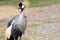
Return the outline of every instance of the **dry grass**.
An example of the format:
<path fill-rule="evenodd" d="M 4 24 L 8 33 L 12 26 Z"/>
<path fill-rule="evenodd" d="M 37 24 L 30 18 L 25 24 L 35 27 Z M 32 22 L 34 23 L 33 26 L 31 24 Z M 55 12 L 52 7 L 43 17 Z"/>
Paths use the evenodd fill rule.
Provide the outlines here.
<path fill-rule="evenodd" d="M 57 5 L 53 5 L 53 6 L 46 6 L 46 7 L 42 7 L 42 8 L 32 8 L 32 9 L 29 9 L 30 11 L 29 11 L 30 13 L 25 15 L 27 15 L 27 20 L 28 20 L 27 28 L 26 28 L 25 34 L 22 36 L 22 40 L 60 40 L 60 4 Z M 17 15 L 18 11 L 16 7 L 1 7 L 0 11 L 1 11 L 0 15 L 2 15 L 2 16 L 0 16 L 0 17 L 2 17 L 2 18 L 0 18 L 0 19 L 5 18 L 5 19 L 2 20 L 0 20 L 1 22 L 0 22 L 0 38 L 1 40 L 4 40 L 4 32 L 6 28 L 6 25 L 8 21 L 6 21 L 10 19 L 11 16 L 11 14 L 12 16 Z M 6 19 L 6 18 L 9 18 L 9 19 Z M 36 10 L 34 11 L 34 10 Z M 6 8 L 7 8 L 7 9 Z M 32 11 L 31 11 L 32 10 Z M 8 12 L 7 12 L 8 11 Z M 33 13 L 32 12 L 33 12 Z M 8 14 L 9 13 L 9 14 Z M 4 15 L 3 15 L 4 14 Z M 5 19 L 6 19 L 6 20 Z"/>

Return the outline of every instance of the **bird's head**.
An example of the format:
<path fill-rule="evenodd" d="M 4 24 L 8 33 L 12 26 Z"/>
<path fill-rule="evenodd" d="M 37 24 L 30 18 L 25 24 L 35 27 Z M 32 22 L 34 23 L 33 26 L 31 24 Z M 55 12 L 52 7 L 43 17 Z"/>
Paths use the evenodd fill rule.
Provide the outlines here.
<path fill-rule="evenodd" d="M 19 4 L 19 9 L 23 11 L 25 7 L 25 6 L 23 2 L 22 2 L 20 3 Z"/>

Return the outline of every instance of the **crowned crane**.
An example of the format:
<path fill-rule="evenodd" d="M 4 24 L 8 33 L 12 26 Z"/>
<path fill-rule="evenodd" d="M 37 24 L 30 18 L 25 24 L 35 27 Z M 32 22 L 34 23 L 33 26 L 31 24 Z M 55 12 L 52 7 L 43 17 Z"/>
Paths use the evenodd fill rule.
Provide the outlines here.
<path fill-rule="evenodd" d="M 10 20 L 9 19 L 8 26 L 5 32 L 5 36 L 7 39 L 8 40 L 18 40 L 18 36 L 19 37 L 21 38 L 23 33 L 24 33 L 26 26 L 27 22 L 26 17 L 23 12 L 23 11 L 25 7 L 24 3 L 19 3 L 20 14 L 18 15 L 17 15 Z"/>

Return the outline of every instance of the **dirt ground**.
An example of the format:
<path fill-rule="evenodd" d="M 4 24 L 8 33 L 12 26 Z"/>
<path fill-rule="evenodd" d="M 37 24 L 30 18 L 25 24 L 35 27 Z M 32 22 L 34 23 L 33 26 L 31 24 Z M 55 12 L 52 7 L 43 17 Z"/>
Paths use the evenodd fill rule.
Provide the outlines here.
<path fill-rule="evenodd" d="M 27 25 L 28 25 L 26 29 L 25 34 L 24 33 L 23 38 L 28 38 L 30 40 L 60 40 L 60 4 L 56 4 L 56 5 L 47 6 L 43 7 L 33 8 L 29 8 L 25 9 L 24 14 L 25 12 L 27 17 L 28 23 Z M 9 19 L 14 16 L 20 13 L 19 12 L 19 11 L 17 7 L 16 7 L 7 6 L 9 7 L 5 6 L 2 7 L 1 5 L 0 10 L 0 19 L 7 18 Z M 31 25 L 32 25 L 32 26 L 31 27 Z M 29 27 L 28 28 L 28 26 L 29 26 Z"/>

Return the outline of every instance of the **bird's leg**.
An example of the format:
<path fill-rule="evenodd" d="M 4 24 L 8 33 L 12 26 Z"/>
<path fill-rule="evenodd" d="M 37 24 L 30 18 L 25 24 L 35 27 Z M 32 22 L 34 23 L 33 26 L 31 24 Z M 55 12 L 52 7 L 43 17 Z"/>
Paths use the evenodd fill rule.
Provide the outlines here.
<path fill-rule="evenodd" d="M 14 37 L 14 40 L 18 40 L 18 37 Z"/>
<path fill-rule="evenodd" d="M 12 38 L 15 40 L 15 37 Z"/>
<path fill-rule="evenodd" d="M 18 37 L 15 37 L 15 40 L 18 40 Z"/>

